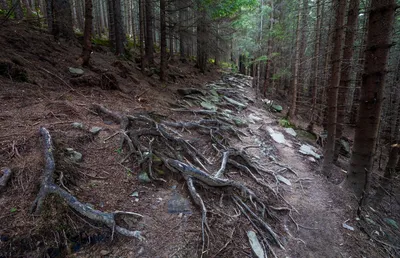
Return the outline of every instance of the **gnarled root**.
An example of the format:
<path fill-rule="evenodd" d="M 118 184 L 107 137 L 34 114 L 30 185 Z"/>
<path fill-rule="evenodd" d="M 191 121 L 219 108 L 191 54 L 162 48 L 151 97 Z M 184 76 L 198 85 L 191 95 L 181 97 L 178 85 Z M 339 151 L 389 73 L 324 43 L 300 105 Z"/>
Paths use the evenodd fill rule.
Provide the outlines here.
<path fill-rule="evenodd" d="M 31 212 L 37 215 L 40 213 L 45 197 L 49 194 L 55 194 L 62 198 L 69 206 L 83 216 L 95 221 L 100 222 L 106 225 L 114 232 L 114 230 L 125 236 L 134 237 L 140 240 L 144 239 L 140 231 L 132 231 L 118 225 L 116 223 L 115 219 L 117 215 L 128 215 L 138 217 L 142 217 L 142 215 L 136 213 L 117 211 L 109 213 L 93 209 L 88 205 L 81 202 L 75 197 L 54 183 L 53 176 L 55 169 L 55 163 L 53 153 L 53 146 L 51 137 L 49 131 L 45 128 L 41 126 L 40 133 L 44 142 L 45 167 L 40 190 L 31 208 Z"/>

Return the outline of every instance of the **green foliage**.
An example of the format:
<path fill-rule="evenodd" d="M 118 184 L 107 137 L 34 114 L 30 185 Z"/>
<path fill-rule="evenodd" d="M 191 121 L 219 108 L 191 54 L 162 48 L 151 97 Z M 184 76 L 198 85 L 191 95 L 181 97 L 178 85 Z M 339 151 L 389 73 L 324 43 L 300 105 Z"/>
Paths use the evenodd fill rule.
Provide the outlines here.
<path fill-rule="evenodd" d="M 10 210 L 11 213 L 15 213 L 17 210 L 18 209 L 14 207 L 13 206 Z"/>
<path fill-rule="evenodd" d="M 108 39 L 100 38 L 93 38 L 92 40 L 92 44 L 95 45 L 109 47 L 110 45 L 110 41 Z M 76 33 L 77 35 L 79 34 L 77 33 Z"/>
<path fill-rule="evenodd" d="M 288 119 L 284 118 L 281 118 L 279 121 L 279 125 L 286 128 L 292 128 L 293 126 Z"/>
<path fill-rule="evenodd" d="M 252 9 L 258 4 L 258 0 L 203 0 L 201 4 L 201 8 L 204 8 L 211 11 L 211 16 L 213 19 L 233 17 L 239 14 L 241 10 L 246 9 Z"/>

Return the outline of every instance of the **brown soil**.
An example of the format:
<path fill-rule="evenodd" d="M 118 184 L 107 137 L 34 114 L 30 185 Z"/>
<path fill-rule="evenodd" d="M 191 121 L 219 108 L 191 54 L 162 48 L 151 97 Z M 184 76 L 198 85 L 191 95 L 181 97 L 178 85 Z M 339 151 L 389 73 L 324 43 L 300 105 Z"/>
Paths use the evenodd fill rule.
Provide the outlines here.
<path fill-rule="evenodd" d="M 8 23 L 0 31 L 0 73 L 5 66 L 7 72 L 0 75 L 0 167 L 10 167 L 14 174 L 8 185 L 0 194 L 0 257 L 180 257 L 201 257 L 201 213 L 198 207 L 190 204 L 191 214 L 168 214 L 168 202 L 176 192 L 190 200 L 185 181 L 179 175 L 168 172 L 163 176 L 167 183 L 140 184 L 137 178 L 138 168 L 127 168 L 120 165 L 119 138 L 111 136 L 119 130 L 119 125 L 96 114 L 90 109 L 92 103 L 99 103 L 114 111 L 125 113 L 153 112 L 171 121 L 198 120 L 197 116 L 187 113 L 177 113 L 170 110 L 170 106 L 180 98 L 176 92 L 176 88 L 201 87 L 207 82 L 218 80 L 221 75 L 217 69 L 204 75 L 195 70 L 193 63 L 172 62 L 170 68 L 175 74 L 163 85 L 155 78 L 143 76 L 133 62 L 119 59 L 99 46 L 92 56 L 93 70 L 84 68 L 85 74 L 81 77 L 73 77 L 68 71 L 68 67 L 78 67 L 76 60 L 82 50 L 78 47 L 55 42 L 46 32 L 23 23 L 17 24 Z M 266 130 L 268 126 L 278 131 L 282 131 L 273 115 L 266 111 L 258 101 L 238 114 L 244 118 L 252 113 L 262 118 L 262 122 L 253 124 L 243 130 L 249 137 L 242 137 L 242 141 L 232 140 L 234 147 L 261 144 L 262 148 L 251 149 L 250 153 L 259 158 L 259 162 L 273 170 L 279 170 L 278 166 L 272 166 L 268 158 L 272 156 L 292 168 L 298 176 L 288 172 L 281 174 L 292 182 L 292 186 L 279 185 L 280 193 L 292 208 L 291 214 L 279 213 L 281 220 L 274 225 L 283 236 L 286 250 L 276 250 L 278 257 L 377 257 L 382 256 L 357 227 L 355 219 L 356 201 L 350 194 L 322 177 L 317 166 L 297 151 L 301 140 L 285 135 L 289 139 L 291 147 L 273 142 Z M 136 212 L 144 215 L 143 221 L 135 222 L 124 221 L 145 234 L 146 242 L 117 235 L 111 241 L 111 231 L 105 227 L 82 218 L 56 197 L 48 196 L 41 216 L 32 216 L 29 211 L 39 189 L 44 165 L 41 143 L 38 131 L 40 126 L 45 126 L 52 134 L 56 151 L 56 183 L 63 185 L 82 202 L 89 203 L 96 209 L 107 211 L 123 210 Z M 217 212 L 209 212 L 209 222 L 214 234 L 205 257 L 251 257 L 251 252 L 245 232 L 252 227 L 244 217 L 223 217 Z M 64 150 L 67 146 L 83 153 L 83 162 L 78 165 L 69 163 Z M 227 177 L 240 180 L 260 191 L 251 179 L 242 177 L 239 173 L 231 173 Z M 218 203 L 221 198 L 220 194 L 202 189 L 203 197 Z M 235 215 L 234 207 L 224 201 L 224 213 Z M 104 129 L 95 137 L 87 130 L 94 125 Z M 72 121 L 84 123 L 84 129 L 76 129 L 71 126 Z M 351 232 L 341 226 L 344 221 L 356 229 Z M 254 92 L 248 91 L 248 98 L 255 98 Z M 139 198 L 130 196 L 133 192 L 138 192 Z M 276 205 L 286 206 L 284 202 L 276 201 Z"/>

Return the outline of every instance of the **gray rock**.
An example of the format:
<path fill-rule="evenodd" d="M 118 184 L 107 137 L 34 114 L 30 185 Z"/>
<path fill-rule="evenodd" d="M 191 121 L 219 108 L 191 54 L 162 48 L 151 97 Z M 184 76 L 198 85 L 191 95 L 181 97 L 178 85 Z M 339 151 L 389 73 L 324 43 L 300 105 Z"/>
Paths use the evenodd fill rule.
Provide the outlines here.
<path fill-rule="evenodd" d="M 296 131 L 292 128 L 284 128 L 285 132 L 295 137 L 297 136 L 297 135 Z"/>
<path fill-rule="evenodd" d="M 150 183 L 151 181 L 151 180 L 146 172 L 142 171 L 144 172 L 142 172 L 138 175 L 138 179 L 140 183 Z"/>
<path fill-rule="evenodd" d="M 69 157 L 73 162 L 78 163 L 82 161 L 82 159 L 83 155 L 79 152 L 76 151 L 72 148 L 66 148 L 67 153 L 69 156 Z"/>
<path fill-rule="evenodd" d="M 263 119 L 253 114 L 251 114 L 248 116 L 249 122 L 253 123 L 257 122 L 261 122 L 262 120 Z"/>
<path fill-rule="evenodd" d="M 282 144 L 286 144 L 286 141 L 284 136 L 281 132 L 275 131 L 271 128 L 270 127 L 266 129 L 268 130 L 268 131 L 273 140 L 278 143 Z"/>
<path fill-rule="evenodd" d="M 91 128 L 90 131 L 91 133 L 95 135 L 99 133 L 103 128 L 101 127 L 97 127 L 95 126 Z"/>
<path fill-rule="evenodd" d="M 243 120 L 239 118 L 235 117 L 234 119 L 233 117 L 233 120 L 236 126 L 241 127 L 247 127 L 248 125 L 247 121 Z"/>
<path fill-rule="evenodd" d="M 83 129 L 83 124 L 79 122 L 75 122 L 71 124 L 74 128 L 81 129 Z"/>
<path fill-rule="evenodd" d="M 212 103 L 203 101 L 203 102 L 200 103 L 200 105 L 206 109 L 212 110 L 216 111 L 214 110 L 217 110 L 217 107 L 213 104 Z"/>
<path fill-rule="evenodd" d="M 314 147 L 306 144 L 304 144 L 300 146 L 299 152 L 305 155 L 313 156 L 314 158 L 319 159 L 321 158 L 321 155 L 317 154 L 315 151 L 316 151 Z"/>
<path fill-rule="evenodd" d="M 286 178 L 280 175 L 278 175 L 276 176 L 278 180 L 287 185 L 290 186 L 292 185 L 290 181 L 291 180 L 289 180 Z"/>
<path fill-rule="evenodd" d="M 274 103 L 271 107 L 272 110 L 276 112 L 281 112 L 283 110 L 282 106 L 275 104 Z"/>
<path fill-rule="evenodd" d="M 241 108 L 246 108 L 247 106 L 247 104 L 244 104 L 237 101 L 228 97 L 224 96 L 224 99 L 231 104 L 232 104 Z"/>
<path fill-rule="evenodd" d="M 247 237 L 248 235 L 250 245 L 254 254 L 257 258 L 265 258 L 265 254 L 263 249 L 257 237 L 255 232 L 253 231 L 248 231 L 247 233 Z"/>
<path fill-rule="evenodd" d="M 105 256 L 110 254 L 112 252 L 105 250 L 101 250 L 100 253 L 100 255 Z"/>
<path fill-rule="evenodd" d="M 76 76 L 80 76 L 84 74 L 84 70 L 83 70 L 79 68 L 77 68 L 69 67 L 68 69 L 71 74 Z"/>

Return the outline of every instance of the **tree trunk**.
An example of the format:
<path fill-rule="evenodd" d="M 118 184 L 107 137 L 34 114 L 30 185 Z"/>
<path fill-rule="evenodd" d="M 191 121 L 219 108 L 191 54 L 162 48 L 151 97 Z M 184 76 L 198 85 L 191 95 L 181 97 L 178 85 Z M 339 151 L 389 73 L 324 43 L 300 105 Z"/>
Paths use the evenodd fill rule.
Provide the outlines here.
<path fill-rule="evenodd" d="M 180 1 L 179 9 L 178 17 L 179 23 L 179 48 L 180 60 L 183 62 L 187 61 L 186 60 L 185 50 L 186 48 L 185 44 L 187 44 L 185 39 L 184 26 L 186 24 L 184 21 L 185 16 L 184 13 L 185 11 L 182 5 L 181 4 L 182 1 Z"/>
<path fill-rule="evenodd" d="M 124 55 L 125 53 L 124 45 L 126 40 L 124 26 L 122 11 L 121 6 L 121 0 L 115 0 L 113 1 L 114 5 L 114 12 L 115 40 L 115 47 L 116 45 L 115 54 L 118 55 Z"/>
<path fill-rule="evenodd" d="M 46 15 L 47 15 L 46 19 L 48 27 L 48 32 L 51 33 L 52 33 L 53 29 L 53 0 L 46 0 Z"/>
<path fill-rule="evenodd" d="M 267 56 L 265 72 L 265 78 L 263 88 L 263 96 L 266 97 L 267 95 L 267 93 L 270 87 L 271 76 L 271 72 L 272 66 L 271 68 L 272 48 L 272 36 L 274 20 L 273 16 L 274 10 L 273 0 L 272 2 L 271 0 L 271 11 L 270 26 L 269 31 L 270 31 L 267 44 Z"/>
<path fill-rule="evenodd" d="M 166 75 L 166 63 L 167 59 L 166 44 L 166 5 L 165 0 L 160 0 L 160 29 L 161 39 L 160 43 L 161 47 L 161 54 L 160 73 L 160 79 L 161 81 L 165 81 Z"/>
<path fill-rule="evenodd" d="M 152 0 L 145 0 L 145 19 L 146 25 L 145 46 L 145 53 L 146 63 L 150 65 L 154 64 L 154 56 L 153 51 L 154 53 L 153 38 L 153 26 L 152 5 Z"/>
<path fill-rule="evenodd" d="M 336 132 L 336 139 L 334 157 L 334 161 L 336 162 L 339 156 L 341 145 L 340 141 L 342 136 L 345 120 L 347 107 L 346 106 L 347 102 L 347 98 L 350 86 L 351 74 L 350 75 L 353 56 L 353 46 L 356 33 L 357 22 L 359 7 L 359 0 L 351 0 L 349 4 L 347 19 L 345 38 L 343 50 L 343 54 L 342 63 L 338 96 L 337 111 Z"/>
<path fill-rule="evenodd" d="M 297 104 L 297 93 L 299 76 L 300 58 L 300 52 L 301 34 L 301 30 L 300 32 L 301 26 L 302 16 L 301 12 L 301 8 L 300 7 L 298 14 L 297 28 L 296 35 L 296 47 L 295 62 L 294 66 L 293 83 L 291 101 L 291 105 L 288 113 L 288 117 L 289 119 L 294 118 L 296 112 Z"/>
<path fill-rule="evenodd" d="M 369 17 L 367 43 L 365 54 L 365 58 L 364 73 L 362 81 L 360 104 L 352 154 L 350 164 L 350 170 L 347 176 L 346 185 L 354 190 L 357 196 L 361 196 L 363 192 L 366 179 L 365 172 L 371 173 L 373 156 L 375 152 L 375 148 L 380 119 L 386 71 L 386 65 L 389 52 L 391 33 L 393 28 L 394 16 L 396 6 L 394 0 L 372 0 Z M 366 191 L 368 194 L 368 185 Z"/>
<path fill-rule="evenodd" d="M 110 47 L 111 51 L 115 53 L 116 46 L 115 44 L 116 40 L 115 21 L 114 5 L 113 2 L 115 0 L 107 0 L 108 8 L 109 26 L 109 37 Z"/>
<path fill-rule="evenodd" d="M 200 70 L 200 72 L 205 73 L 207 64 L 208 56 L 207 45 L 208 47 L 208 38 L 207 21 L 206 23 L 207 16 L 205 8 L 200 6 L 202 4 L 198 3 L 199 7 L 200 10 L 198 14 L 197 25 L 197 66 Z"/>
<path fill-rule="evenodd" d="M 83 64 L 81 65 L 85 66 L 89 66 L 90 54 L 91 56 L 92 48 L 91 42 L 92 32 L 92 21 L 93 17 L 92 12 L 92 0 L 85 0 L 85 24 L 84 33 L 83 48 L 81 56 Z"/>
<path fill-rule="evenodd" d="M 12 5 L 15 6 L 14 12 L 15 14 L 15 19 L 18 20 L 22 20 L 23 18 L 23 11 L 21 5 L 20 0 L 12 0 Z"/>
<path fill-rule="evenodd" d="M 333 42 L 333 50 L 331 54 L 332 70 L 327 91 L 327 102 L 328 106 L 327 113 L 327 127 L 328 135 L 326 143 L 324 150 L 324 156 L 323 171 L 326 176 L 329 177 L 331 176 L 331 166 L 333 161 L 336 136 L 337 105 L 338 91 L 340 80 L 341 58 L 341 50 L 343 41 L 346 4 L 346 0 L 337 0 L 333 3 L 336 4 L 335 24 L 335 28 Z"/>
<path fill-rule="evenodd" d="M 68 0 L 53 0 L 53 12 L 52 10 L 53 18 L 52 33 L 57 40 L 60 37 L 66 39 L 67 41 L 71 41 L 75 40 L 75 36 L 72 25 L 73 27 L 71 8 Z"/>
<path fill-rule="evenodd" d="M 7 0 L 0 0 L 0 6 L 2 10 L 8 10 L 8 7 Z"/>
<path fill-rule="evenodd" d="M 139 0 L 139 35 L 140 47 L 141 65 L 142 73 L 144 70 L 148 65 L 146 61 L 144 46 L 144 0 Z"/>
<path fill-rule="evenodd" d="M 315 29 L 315 37 L 314 54 L 313 71 L 312 94 L 312 106 L 311 113 L 310 122 L 307 129 L 308 131 L 313 132 L 314 128 L 314 118 L 317 101 L 318 84 L 319 72 L 318 74 L 319 68 L 319 60 L 321 36 L 320 29 L 321 31 L 321 4 L 320 0 L 317 0 L 316 3 L 317 9 L 317 13 Z"/>

